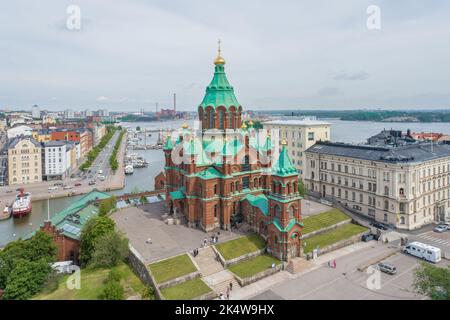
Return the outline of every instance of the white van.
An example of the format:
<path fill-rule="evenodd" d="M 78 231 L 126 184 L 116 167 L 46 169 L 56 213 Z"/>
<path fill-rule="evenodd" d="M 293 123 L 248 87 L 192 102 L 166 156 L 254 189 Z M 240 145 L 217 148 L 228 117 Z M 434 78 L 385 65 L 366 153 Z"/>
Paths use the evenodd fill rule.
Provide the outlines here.
<path fill-rule="evenodd" d="M 417 242 L 414 242 L 407 244 L 403 250 L 404 253 L 407 253 L 422 259 L 435 263 L 439 262 L 441 259 L 441 249 L 436 247 L 431 246 L 423 243 Z"/>

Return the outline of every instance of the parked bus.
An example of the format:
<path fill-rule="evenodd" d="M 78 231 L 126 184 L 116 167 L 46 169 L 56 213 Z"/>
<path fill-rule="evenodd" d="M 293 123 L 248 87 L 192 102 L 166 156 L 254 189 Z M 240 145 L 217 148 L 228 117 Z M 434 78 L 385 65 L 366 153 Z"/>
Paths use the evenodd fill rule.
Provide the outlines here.
<path fill-rule="evenodd" d="M 417 242 L 414 242 L 407 244 L 403 250 L 404 253 L 407 253 L 419 258 L 435 263 L 439 262 L 441 259 L 441 249 L 436 247 L 431 246 L 423 243 Z"/>

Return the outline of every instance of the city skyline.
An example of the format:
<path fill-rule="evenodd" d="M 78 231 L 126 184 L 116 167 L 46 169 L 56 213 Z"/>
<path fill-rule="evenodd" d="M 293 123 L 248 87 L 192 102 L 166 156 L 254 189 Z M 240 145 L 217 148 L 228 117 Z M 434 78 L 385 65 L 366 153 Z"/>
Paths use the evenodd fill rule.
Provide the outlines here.
<path fill-rule="evenodd" d="M 446 59 L 450 54 L 448 19 L 450 5 L 441 0 L 428 5 L 420 1 L 349 1 L 336 6 L 320 1 L 314 4 L 287 0 L 282 4 L 267 2 L 248 2 L 235 10 L 237 2 L 230 1 L 225 5 L 217 1 L 205 2 L 153 1 L 149 3 L 138 1 L 123 3 L 78 1 L 81 14 L 80 30 L 69 30 L 65 24 L 71 15 L 67 10 L 70 4 L 51 1 L 42 4 L 21 1 L 1 4 L 0 17 L 8 29 L 0 30 L 3 40 L 0 58 L 3 63 L 0 79 L 0 108 L 28 110 L 35 104 L 50 111 L 68 109 L 108 109 L 113 112 L 126 109 L 154 111 L 157 101 L 160 107 L 172 107 L 172 94 L 177 92 L 177 110 L 194 112 L 201 101 L 217 50 L 217 39 L 222 39 L 222 53 L 227 63 L 224 67 L 231 73 L 230 81 L 237 89 L 236 96 L 247 110 L 294 109 L 306 110 L 316 108 L 333 109 L 447 109 L 450 105 L 450 93 L 447 88 L 450 72 Z M 369 5 L 380 7 L 381 30 L 370 30 L 367 26 Z"/>

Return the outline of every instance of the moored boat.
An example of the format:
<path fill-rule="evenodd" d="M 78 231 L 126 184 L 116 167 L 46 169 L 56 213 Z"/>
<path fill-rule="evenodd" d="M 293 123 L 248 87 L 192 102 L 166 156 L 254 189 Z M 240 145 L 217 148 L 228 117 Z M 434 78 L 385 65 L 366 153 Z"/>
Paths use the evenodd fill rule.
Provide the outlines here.
<path fill-rule="evenodd" d="M 0 212 L 0 220 L 5 220 L 10 218 L 12 213 L 12 211 L 11 207 L 7 205 L 4 209 L 3 212 Z"/>
<path fill-rule="evenodd" d="M 126 166 L 125 167 L 125 174 L 133 174 L 134 170 L 133 166 L 132 165 L 128 165 Z"/>
<path fill-rule="evenodd" d="M 25 216 L 29 214 L 32 210 L 32 202 L 31 193 L 27 192 L 24 192 L 24 188 L 20 188 L 18 189 L 19 193 L 14 200 L 12 207 L 12 214 L 14 218 L 20 218 Z"/>

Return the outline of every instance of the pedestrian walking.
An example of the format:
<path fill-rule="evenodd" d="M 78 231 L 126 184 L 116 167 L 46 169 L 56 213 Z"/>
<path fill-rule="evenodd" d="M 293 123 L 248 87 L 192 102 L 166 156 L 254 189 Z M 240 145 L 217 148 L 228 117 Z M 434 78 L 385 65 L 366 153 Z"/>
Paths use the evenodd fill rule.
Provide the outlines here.
<path fill-rule="evenodd" d="M 230 281 L 229 286 L 230 291 L 232 291 L 233 283 L 231 282 Z"/>
<path fill-rule="evenodd" d="M 228 286 L 226 294 L 227 300 L 229 300 L 230 296 L 230 289 Z"/>
<path fill-rule="evenodd" d="M 220 292 L 219 299 L 221 300 L 225 300 L 225 296 L 224 296 L 223 292 Z"/>
<path fill-rule="evenodd" d="M 333 268 L 336 268 L 336 261 L 334 258 L 333 263 Z"/>
<path fill-rule="evenodd" d="M 207 238 L 204 238 L 203 246 L 206 247 L 207 245 Z"/>

